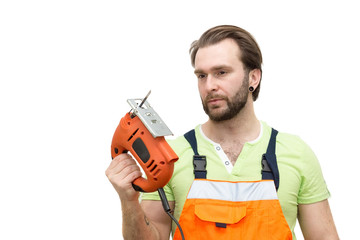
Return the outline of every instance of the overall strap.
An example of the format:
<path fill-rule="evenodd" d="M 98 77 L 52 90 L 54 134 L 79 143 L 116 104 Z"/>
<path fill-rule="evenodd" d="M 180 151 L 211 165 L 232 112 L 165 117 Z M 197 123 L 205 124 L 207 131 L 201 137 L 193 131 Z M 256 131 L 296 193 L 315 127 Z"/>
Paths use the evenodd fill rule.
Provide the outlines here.
<path fill-rule="evenodd" d="M 274 180 L 274 181 L 276 189 L 277 191 L 279 187 L 279 173 L 275 151 L 276 149 L 276 137 L 278 133 L 278 131 L 272 128 L 271 136 L 270 139 L 266 153 L 262 155 L 262 179 L 265 180 Z"/>
<path fill-rule="evenodd" d="M 197 147 L 197 141 L 195 135 L 195 131 L 194 129 L 184 134 L 185 139 L 188 141 L 192 148 L 194 152 L 193 160 L 194 170 L 195 179 L 206 179 L 207 170 L 206 169 L 206 156 L 202 155 L 199 155 Z"/>

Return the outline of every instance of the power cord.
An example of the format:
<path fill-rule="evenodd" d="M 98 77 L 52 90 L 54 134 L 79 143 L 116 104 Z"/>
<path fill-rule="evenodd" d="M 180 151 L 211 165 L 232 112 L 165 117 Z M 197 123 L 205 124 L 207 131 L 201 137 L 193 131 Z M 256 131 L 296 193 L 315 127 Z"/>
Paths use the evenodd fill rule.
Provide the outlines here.
<path fill-rule="evenodd" d="M 181 227 L 179 223 L 176 219 L 171 213 L 171 209 L 170 207 L 164 191 L 163 188 L 159 188 L 158 191 L 160 198 L 162 202 L 163 207 L 165 211 L 175 223 L 177 226 L 181 234 L 182 238 L 182 240 L 185 240 L 185 238 Z"/>

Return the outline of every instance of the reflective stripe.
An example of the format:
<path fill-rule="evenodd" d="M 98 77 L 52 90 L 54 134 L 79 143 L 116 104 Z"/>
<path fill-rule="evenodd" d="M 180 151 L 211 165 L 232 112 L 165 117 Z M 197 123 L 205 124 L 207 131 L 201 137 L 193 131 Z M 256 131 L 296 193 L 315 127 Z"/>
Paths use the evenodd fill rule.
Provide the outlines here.
<path fill-rule="evenodd" d="M 273 181 L 244 182 L 221 182 L 205 180 L 195 180 L 192 185 L 188 194 L 187 199 L 209 199 L 231 201 L 244 201 L 267 200 L 273 200 L 278 199 L 274 183 Z"/>

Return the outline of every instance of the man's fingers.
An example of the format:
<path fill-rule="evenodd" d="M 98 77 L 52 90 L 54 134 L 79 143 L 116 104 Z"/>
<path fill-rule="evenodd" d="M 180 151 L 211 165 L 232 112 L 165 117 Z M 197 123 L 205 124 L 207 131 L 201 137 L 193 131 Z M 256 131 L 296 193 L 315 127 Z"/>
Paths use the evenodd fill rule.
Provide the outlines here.
<path fill-rule="evenodd" d="M 112 169 L 111 173 L 122 179 L 126 180 L 128 179 L 126 179 L 128 175 L 134 173 L 132 172 L 137 172 L 141 174 L 140 168 L 135 164 L 131 164 L 121 163 L 116 166 L 116 167 Z"/>
<path fill-rule="evenodd" d="M 132 182 L 136 179 L 142 176 L 142 174 L 138 166 L 137 168 L 133 169 L 129 169 L 129 170 L 128 174 L 125 174 L 124 181 L 127 182 Z"/>
<path fill-rule="evenodd" d="M 136 164 L 134 159 L 129 155 L 127 154 L 121 154 L 117 156 L 111 161 L 111 162 L 109 166 L 106 171 L 106 175 L 108 175 L 108 172 L 112 172 L 114 169 L 119 167 L 119 165 L 123 167 L 123 169 L 126 165 L 131 164 Z"/>
<path fill-rule="evenodd" d="M 106 171 L 106 175 L 112 183 L 117 184 L 115 185 L 121 184 L 121 182 L 125 184 L 128 184 L 132 182 L 137 178 L 141 176 L 142 176 L 142 174 L 139 167 L 131 156 L 127 154 L 120 154 L 120 155 L 113 159 L 110 165 Z"/>

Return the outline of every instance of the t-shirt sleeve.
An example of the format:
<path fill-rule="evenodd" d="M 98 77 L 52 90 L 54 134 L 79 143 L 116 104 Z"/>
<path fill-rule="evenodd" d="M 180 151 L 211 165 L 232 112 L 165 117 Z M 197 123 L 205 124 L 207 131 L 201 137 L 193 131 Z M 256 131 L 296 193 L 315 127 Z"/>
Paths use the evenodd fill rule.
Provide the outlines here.
<path fill-rule="evenodd" d="M 149 193 L 141 193 L 140 197 L 140 201 L 145 200 L 160 200 L 160 199 L 159 195 L 157 191 Z M 166 195 L 168 201 L 175 201 L 175 199 L 169 183 L 163 188 Z"/>
<path fill-rule="evenodd" d="M 317 158 L 314 153 L 308 145 L 304 143 L 304 148 L 302 154 L 302 158 L 301 179 L 301 185 L 299 190 L 298 199 L 298 204 L 309 204 L 321 201 L 326 199 L 330 197 L 330 192 L 329 192 L 325 181 L 322 172 L 320 164 Z"/>

